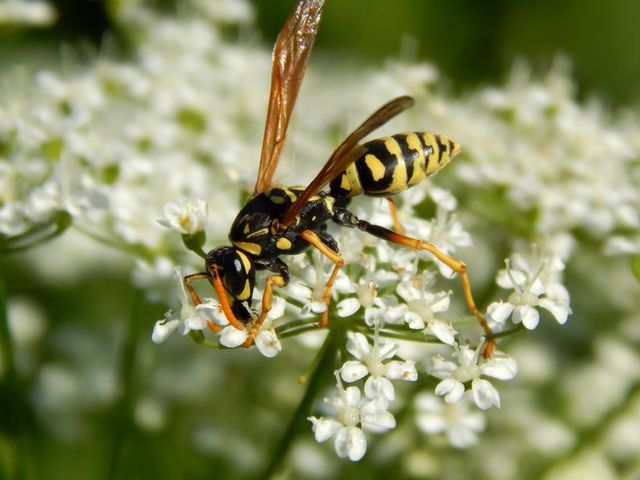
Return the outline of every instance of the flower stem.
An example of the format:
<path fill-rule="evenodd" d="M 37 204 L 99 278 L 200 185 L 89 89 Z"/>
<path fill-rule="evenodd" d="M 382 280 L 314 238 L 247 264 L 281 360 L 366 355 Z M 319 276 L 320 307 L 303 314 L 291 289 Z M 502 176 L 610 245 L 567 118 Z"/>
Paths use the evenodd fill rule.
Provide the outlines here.
<path fill-rule="evenodd" d="M 144 297 L 141 291 L 136 290 L 131 315 L 129 319 L 126 333 L 121 350 L 118 368 L 119 378 L 122 388 L 122 394 L 114 409 L 113 417 L 114 427 L 114 433 L 110 447 L 109 462 L 107 470 L 107 479 L 118 479 L 119 466 L 122 462 L 123 453 L 127 438 L 133 429 L 133 423 L 132 419 L 135 396 L 136 361 L 141 327 L 140 319 L 145 317 L 140 312 Z"/>
<path fill-rule="evenodd" d="M 30 441 L 28 430 L 31 425 L 32 418 L 28 409 L 28 403 L 19 379 L 15 362 L 14 347 L 8 322 L 6 289 L 2 278 L 0 278 L 0 350 L 5 373 L 3 381 L 0 385 L 0 407 L 3 411 L 4 417 L 9 425 L 3 425 L 3 429 L 14 433 L 16 438 L 14 454 L 15 458 L 13 471 L 4 472 L 11 478 L 22 480 L 33 477 L 32 473 Z"/>
<path fill-rule="evenodd" d="M 486 337 L 487 340 L 493 340 L 499 338 L 505 337 L 525 331 L 526 329 L 523 324 L 519 324 L 519 325 L 513 328 L 494 333 Z"/>
<path fill-rule="evenodd" d="M 14 236 L 4 238 L 0 237 L 0 253 L 7 254 L 26 250 L 36 246 L 60 235 L 70 227 L 72 223 L 72 217 L 68 212 L 61 210 L 55 214 L 51 220 L 34 225 L 31 229 L 24 233 Z"/>
<path fill-rule="evenodd" d="M 334 322 L 330 327 L 328 334 L 314 361 L 317 366 L 309 378 L 305 392 L 285 431 L 274 449 L 268 465 L 258 478 L 266 480 L 272 478 L 285 459 L 298 432 L 305 424 L 314 400 L 327 379 L 333 378 L 336 354 L 340 345 L 344 342 L 345 331 L 340 322 Z"/>

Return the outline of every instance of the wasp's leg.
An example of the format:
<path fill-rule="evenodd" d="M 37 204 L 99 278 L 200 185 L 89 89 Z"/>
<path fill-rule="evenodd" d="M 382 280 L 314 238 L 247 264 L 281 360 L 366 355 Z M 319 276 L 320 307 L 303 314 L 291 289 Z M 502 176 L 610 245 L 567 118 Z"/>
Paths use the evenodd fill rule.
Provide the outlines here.
<path fill-rule="evenodd" d="M 281 275 L 268 276 L 265 283 L 265 287 L 262 298 L 262 305 L 261 312 L 257 319 L 252 323 L 247 340 L 242 345 L 242 347 L 246 348 L 252 345 L 255 337 L 259 331 L 261 326 L 272 307 L 272 300 L 273 296 L 272 293 L 274 284 L 279 287 L 282 287 L 286 285 L 288 278 L 286 278 Z"/>
<path fill-rule="evenodd" d="M 183 278 L 183 282 L 189 293 L 193 302 L 196 306 L 203 303 L 199 295 L 193 286 L 192 283 L 197 280 L 205 280 L 211 282 L 209 275 L 205 272 L 201 272 L 188 275 Z M 214 333 L 218 333 L 221 329 L 221 327 L 212 321 L 210 319 L 207 323 L 208 328 L 214 332 Z"/>
<path fill-rule="evenodd" d="M 468 309 L 477 318 L 487 337 L 493 334 L 484 316 L 478 309 L 473 298 L 468 274 L 466 265 L 461 261 L 454 258 L 442 251 L 434 244 L 400 234 L 383 227 L 358 219 L 354 214 L 345 209 L 338 209 L 334 215 L 334 221 L 342 225 L 350 227 L 355 227 L 370 234 L 388 241 L 413 249 L 427 251 L 431 253 L 440 261 L 460 275 L 462 282 L 463 291 Z M 485 348 L 484 352 L 485 356 L 489 356 L 493 349 L 495 341 L 490 340 Z"/>
<path fill-rule="evenodd" d="M 236 317 L 230 304 L 219 273 L 218 271 L 218 267 L 214 265 L 212 279 L 210 277 L 209 280 L 213 286 L 217 294 L 222 311 L 229 322 L 234 328 L 244 331 L 246 330 L 244 324 Z"/>
<path fill-rule="evenodd" d="M 324 328 L 328 323 L 328 314 L 332 287 L 336 277 L 340 269 L 344 265 L 344 261 L 337 252 L 332 249 L 325 244 L 317 233 L 311 230 L 304 230 L 300 236 L 317 249 L 334 263 L 334 268 L 326 284 L 323 299 L 328 309 L 322 315 L 319 326 Z"/>
<path fill-rule="evenodd" d="M 393 223 L 394 231 L 400 234 L 404 234 L 404 229 L 401 225 L 399 221 L 398 212 L 396 204 L 392 197 L 385 197 L 385 198 L 389 204 L 391 218 Z"/>

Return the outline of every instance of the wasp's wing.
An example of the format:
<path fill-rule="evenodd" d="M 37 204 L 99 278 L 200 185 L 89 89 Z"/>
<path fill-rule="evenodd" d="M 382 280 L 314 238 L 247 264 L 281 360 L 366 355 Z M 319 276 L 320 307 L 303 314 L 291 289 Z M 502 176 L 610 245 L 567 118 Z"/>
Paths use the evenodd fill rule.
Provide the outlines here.
<path fill-rule="evenodd" d="M 282 225 L 286 226 L 292 221 L 306 202 L 332 180 L 345 170 L 347 166 L 358 158 L 364 152 L 364 148 L 358 143 L 367 135 L 415 103 L 411 96 L 401 96 L 390 101 L 381 107 L 369 117 L 357 128 L 336 148 L 327 162 L 322 169 L 293 204 L 285 214 Z"/>
<path fill-rule="evenodd" d="M 292 11 L 278 37 L 274 48 L 270 95 L 264 132 L 260 163 L 254 194 L 261 193 L 270 186 L 284 142 L 290 117 L 301 85 L 320 22 L 324 0 L 300 0 L 294 11 Z"/>

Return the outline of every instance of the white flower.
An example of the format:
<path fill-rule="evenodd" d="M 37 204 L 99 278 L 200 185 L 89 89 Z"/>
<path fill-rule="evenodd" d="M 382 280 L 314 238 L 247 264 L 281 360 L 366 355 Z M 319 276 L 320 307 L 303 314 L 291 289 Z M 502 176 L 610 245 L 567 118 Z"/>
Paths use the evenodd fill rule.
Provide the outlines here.
<path fill-rule="evenodd" d="M 443 396 L 446 402 L 452 404 L 461 400 L 465 391 L 465 383 L 470 382 L 474 401 L 478 407 L 484 410 L 495 406 L 500 408 L 500 397 L 498 392 L 488 380 L 479 377 L 486 376 L 503 380 L 513 379 L 517 373 L 517 364 L 514 359 L 496 350 L 491 358 L 485 359 L 480 356 L 485 342 L 481 342 L 475 351 L 467 346 L 459 346 L 456 350 L 457 363 L 446 359 L 440 355 L 433 357 L 427 372 L 436 377 L 442 379 L 435 388 L 435 395 Z"/>
<path fill-rule="evenodd" d="M 433 187 L 430 192 L 432 198 L 436 204 L 436 217 L 429 221 L 424 220 L 412 212 L 407 219 L 402 220 L 403 226 L 410 235 L 425 241 L 435 244 L 439 249 L 448 254 L 452 253 L 459 247 L 467 247 L 472 245 L 471 235 L 463 229 L 461 222 L 457 221 L 454 211 L 457 205 L 457 200 L 449 191 L 435 187 Z M 448 278 L 453 275 L 453 271 L 441 262 L 436 262 L 442 275 Z"/>
<path fill-rule="evenodd" d="M 395 400 L 395 392 L 391 380 L 400 380 L 413 381 L 417 380 L 417 373 L 414 362 L 410 361 L 391 360 L 385 363 L 384 361 L 393 358 L 397 351 L 398 345 L 395 341 L 379 340 L 377 333 L 374 339 L 373 346 L 369 345 L 367 338 L 361 333 L 347 332 L 347 350 L 358 360 L 351 360 L 344 363 L 340 370 L 341 377 L 345 381 L 351 383 L 369 375 L 365 383 L 364 391 L 367 398 L 374 399 L 381 396 L 389 402 Z"/>
<path fill-rule="evenodd" d="M 500 271 L 497 278 L 497 283 L 503 288 L 511 288 L 515 291 L 509 296 L 507 302 L 494 302 L 487 308 L 487 317 L 492 327 L 502 325 L 510 315 L 514 323 L 521 323 L 529 330 L 535 329 L 539 322 L 539 313 L 535 308 L 542 307 L 549 311 L 559 324 L 564 324 L 571 312 L 569 305 L 569 295 L 567 290 L 557 279 L 558 273 L 564 269 L 564 263 L 556 256 L 549 257 L 541 261 L 535 272 L 530 265 L 522 256 L 514 255 L 513 262 L 509 259 L 505 259 L 506 269 Z M 511 268 L 517 264 L 517 268 Z"/>
<path fill-rule="evenodd" d="M 255 342 L 256 346 L 260 353 L 266 357 L 270 358 L 274 357 L 282 350 L 282 346 L 273 328 L 269 329 L 261 329 L 259 333 L 256 335 Z"/>
<path fill-rule="evenodd" d="M 404 319 L 410 329 L 421 330 L 426 329 L 428 333 L 431 333 L 444 343 L 450 345 L 454 345 L 456 332 L 449 322 L 436 318 L 436 314 L 448 310 L 450 302 L 450 298 L 451 292 L 441 292 L 436 294 L 426 291 L 424 281 L 419 289 L 414 285 L 415 281 L 404 281 L 400 283 L 396 289 L 397 294 L 406 302 L 408 310 L 404 315 Z"/>
<path fill-rule="evenodd" d="M 281 297 L 275 296 L 272 299 L 272 307 L 264 321 L 255 335 L 254 342 L 256 347 L 260 353 L 266 357 L 270 358 L 274 357 L 282 350 L 282 346 L 275 332 L 273 325 L 273 321 L 279 318 L 284 314 L 286 301 Z M 227 348 L 236 348 L 243 345 L 249 337 L 250 323 L 243 329 L 238 329 L 230 325 L 219 304 L 215 299 L 207 299 L 205 302 L 197 307 L 212 322 L 224 328 L 220 329 L 220 343 Z"/>
<path fill-rule="evenodd" d="M 231 325 L 228 325 L 221 330 L 220 335 L 220 343 L 224 346 L 228 348 L 235 348 L 241 346 L 248 339 L 248 334 L 246 330 L 242 330 L 238 329 Z"/>
<path fill-rule="evenodd" d="M 457 448 L 465 448 L 477 443 L 477 434 L 484 430 L 486 421 L 482 413 L 470 411 L 470 404 L 468 395 L 461 401 L 454 404 L 443 403 L 441 399 L 431 394 L 421 393 L 415 399 L 416 415 L 416 421 L 419 429 L 428 434 L 435 434 L 444 433 L 451 445 Z"/>
<path fill-rule="evenodd" d="M 153 329 L 152 336 L 152 341 L 157 344 L 164 342 L 173 332 L 181 323 L 180 319 L 175 317 L 172 311 L 170 310 L 164 313 L 165 318 L 156 322 Z"/>
<path fill-rule="evenodd" d="M 299 269 L 297 277 L 291 280 L 285 288 L 287 296 L 303 304 L 301 311 L 302 315 L 323 313 L 327 310 L 327 306 L 324 300 L 325 287 L 327 276 L 323 268 L 324 260 L 322 256 L 318 254 L 313 256 L 313 262 L 309 263 L 305 261 Z"/>
<path fill-rule="evenodd" d="M 167 203 L 164 208 L 165 219 L 157 221 L 162 225 L 172 229 L 182 234 L 194 234 L 203 231 L 206 225 L 207 217 L 207 206 L 205 201 L 201 199 L 192 199 L 183 197 L 178 200 Z"/>
<path fill-rule="evenodd" d="M 379 433 L 395 428 L 396 424 L 393 415 L 387 411 L 388 403 L 382 398 L 371 400 L 363 398 L 359 389 L 353 386 L 344 389 L 336 371 L 337 385 L 337 391 L 331 396 L 323 400 L 334 409 L 334 417 L 309 417 L 316 441 L 321 443 L 334 436 L 334 447 L 338 456 L 342 458 L 348 457 L 351 461 L 358 461 L 365 455 L 367 443 L 364 431 Z"/>
<path fill-rule="evenodd" d="M 180 267 L 175 268 L 176 277 L 179 287 L 179 291 L 181 306 L 179 314 L 175 314 L 170 310 L 165 313 L 165 318 L 155 323 L 152 335 L 152 341 L 159 343 L 163 342 L 177 328 L 182 335 L 186 335 L 192 330 L 201 330 L 207 327 L 207 319 L 191 303 L 183 282 L 183 277 Z"/>
<path fill-rule="evenodd" d="M 302 316 L 311 313 L 316 314 L 326 312 L 327 306 L 323 299 L 324 291 L 324 282 L 321 287 L 312 289 L 298 280 L 292 280 L 286 287 L 286 293 L 288 297 L 301 302 L 303 305 L 301 310 Z"/>
<path fill-rule="evenodd" d="M 353 315 L 362 307 L 368 309 L 377 306 L 384 306 L 378 300 L 377 294 L 379 287 L 387 285 L 399 278 L 397 274 L 377 267 L 374 257 L 368 257 L 366 274 L 359 277 L 357 282 L 353 282 L 349 277 L 345 276 L 340 277 L 340 281 L 336 283 L 336 291 L 344 293 L 355 293 L 357 297 L 348 297 L 339 302 L 336 307 L 339 316 L 346 317 Z"/>
<path fill-rule="evenodd" d="M 35 26 L 47 26 L 53 23 L 56 19 L 57 13 L 53 6 L 44 1 L 38 1 L 32 0 L 28 1 L 14 0 L 8 0 L 0 3 L 0 25 L 17 25 L 21 24 Z"/>

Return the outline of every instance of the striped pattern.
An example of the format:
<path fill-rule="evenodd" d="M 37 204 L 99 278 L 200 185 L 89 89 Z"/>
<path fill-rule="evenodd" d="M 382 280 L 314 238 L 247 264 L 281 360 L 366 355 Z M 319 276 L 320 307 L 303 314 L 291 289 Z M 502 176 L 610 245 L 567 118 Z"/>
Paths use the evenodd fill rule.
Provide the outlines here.
<path fill-rule="evenodd" d="M 402 132 L 389 137 L 383 137 L 363 144 L 366 150 L 364 154 L 346 168 L 344 172 L 336 177 L 330 184 L 331 196 L 338 198 L 350 197 L 361 194 L 372 196 L 387 196 L 396 194 L 419 183 L 446 165 L 461 150 L 460 146 L 444 136 L 426 132 Z"/>

